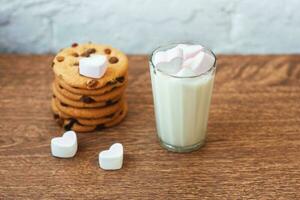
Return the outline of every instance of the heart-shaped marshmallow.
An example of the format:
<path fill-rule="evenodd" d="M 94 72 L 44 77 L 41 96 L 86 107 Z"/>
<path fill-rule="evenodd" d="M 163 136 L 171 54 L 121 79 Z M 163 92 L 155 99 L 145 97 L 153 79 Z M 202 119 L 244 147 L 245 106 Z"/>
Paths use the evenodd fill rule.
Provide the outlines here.
<path fill-rule="evenodd" d="M 64 133 L 62 137 L 56 137 L 51 140 L 51 152 L 53 156 L 61 158 L 68 158 L 72 157 L 76 154 L 77 150 L 77 137 L 75 132 L 73 131 L 68 131 Z"/>
<path fill-rule="evenodd" d="M 179 44 L 177 47 L 182 49 L 183 51 L 183 59 L 186 60 L 190 58 L 195 56 L 204 49 L 204 47 L 200 45 L 191 45 L 183 44 Z"/>
<path fill-rule="evenodd" d="M 182 65 L 183 61 L 183 50 L 177 46 L 173 48 L 166 51 L 161 51 L 156 53 L 153 61 L 157 68 L 164 72 L 168 73 L 169 74 L 174 74 L 179 71 Z"/>
<path fill-rule="evenodd" d="M 123 145 L 119 143 L 115 143 L 107 150 L 101 151 L 99 154 L 99 165 L 102 169 L 107 170 L 116 170 L 121 168 L 123 163 Z"/>
<path fill-rule="evenodd" d="M 189 68 L 191 69 L 197 74 L 205 73 L 206 72 L 211 68 L 215 61 L 215 58 L 211 55 L 203 51 L 202 51 L 195 55 L 195 56 L 188 59 L 183 62 L 183 68 Z"/>
<path fill-rule="evenodd" d="M 79 72 L 81 75 L 93 78 L 101 78 L 105 73 L 107 69 L 107 63 L 108 65 L 107 58 L 105 55 L 99 55 L 93 54 L 89 56 L 91 57 L 84 57 L 80 58 L 79 63 Z"/>
<path fill-rule="evenodd" d="M 177 71 L 176 76 L 181 77 L 192 77 L 197 75 L 191 68 L 187 67 L 184 68 L 182 68 L 178 73 Z"/>

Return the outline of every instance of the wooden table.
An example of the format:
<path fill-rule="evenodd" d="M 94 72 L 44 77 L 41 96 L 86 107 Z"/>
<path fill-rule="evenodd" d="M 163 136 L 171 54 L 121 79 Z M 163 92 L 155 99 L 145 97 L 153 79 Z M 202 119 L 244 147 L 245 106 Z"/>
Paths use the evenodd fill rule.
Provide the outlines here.
<path fill-rule="evenodd" d="M 180 154 L 168 152 L 159 146 L 156 136 L 152 97 L 149 76 L 147 58 L 143 56 L 130 56 L 130 80 L 128 91 L 129 112 L 125 121 L 118 126 L 99 132 L 79 135 L 79 149 L 74 159 L 58 159 L 51 156 L 49 146 L 51 138 L 62 134 L 63 130 L 54 122 L 50 108 L 50 84 L 53 78 L 52 70 L 49 65 L 52 59 L 51 55 L 34 56 L 30 55 L 7 55 L 1 54 L 0 60 L 0 199 L 124 199 L 300 199 L 300 55 L 274 56 L 219 56 L 217 72 L 210 113 L 206 146 L 198 151 L 187 154 Z M 124 167 L 118 171 L 102 171 L 98 165 L 98 152 L 107 148 L 114 142 L 122 142 L 125 148 Z"/>

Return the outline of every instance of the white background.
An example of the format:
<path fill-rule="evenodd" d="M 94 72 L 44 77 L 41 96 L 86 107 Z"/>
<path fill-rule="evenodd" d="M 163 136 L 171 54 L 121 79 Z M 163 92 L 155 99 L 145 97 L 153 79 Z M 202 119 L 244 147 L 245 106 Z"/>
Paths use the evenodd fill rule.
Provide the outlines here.
<path fill-rule="evenodd" d="M 211 48 L 218 53 L 256 53 L 300 53 L 300 0 L 174 0 L 0 0 L 0 52 L 40 53 L 55 52 L 61 48 L 69 45 L 74 42 L 85 42 L 89 41 L 110 44 L 123 50 L 128 53 L 148 53 L 155 47 L 161 44 L 176 41 L 197 41 Z"/>

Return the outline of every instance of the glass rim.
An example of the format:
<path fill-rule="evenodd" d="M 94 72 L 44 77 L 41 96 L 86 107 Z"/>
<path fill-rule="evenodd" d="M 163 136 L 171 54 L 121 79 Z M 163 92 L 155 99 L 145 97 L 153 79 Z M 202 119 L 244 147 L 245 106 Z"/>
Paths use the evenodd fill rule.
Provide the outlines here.
<path fill-rule="evenodd" d="M 159 46 L 156 48 L 151 52 L 149 61 L 150 63 L 154 68 L 156 70 L 167 76 L 168 76 L 176 78 L 194 78 L 206 75 L 212 71 L 216 69 L 217 58 L 213 51 L 206 47 L 200 44 L 199 44 L 192 42 L 186 42 L 178 43 L 180 42 L 177 42 L 173 43 L 166 44 Z M 210 66 L 208 70 L 202 73 L 196 75 L 183 77 L 170 74 L 156 67 L 156 66 L 153 62 L 153 58 L 155 53 L 159 51 L 158 50 L 164 47 L 171 46 L 180 45 L 178 44 L 196 45 L 200 45 L 203 47 L 204 51 L 208 51 L 214 58 L 214 62 L 212 66 Z"/>

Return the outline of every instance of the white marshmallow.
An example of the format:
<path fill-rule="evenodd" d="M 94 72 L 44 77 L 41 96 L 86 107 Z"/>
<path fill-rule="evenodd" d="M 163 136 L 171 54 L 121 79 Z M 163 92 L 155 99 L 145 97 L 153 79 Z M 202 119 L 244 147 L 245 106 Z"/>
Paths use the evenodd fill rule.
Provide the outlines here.
<path fill-rule="evenodd" d="M 155 65 L 160 64 L 158 63 L 163 63 L 172 61 L 174 59 L 178 58 L 182 58 L 183 54 L 183 52 L 181 48 L 178 48 L 177 46 L 175 47 L 165 51 L 160 51 L 156 53 L 155 53 L 154 57 L 154 61 L 153 59 Z"/>
<path fill-rule="evenodd" d="M 81 75 L 93 78 L 101 78 L 105 73 L 107 69 L 107 57 L 103 55 L 99 55 L 93 54 L 89 56 L 91 57 L 86 57 L 80 58 L 79 63 L 79 72 Z"/>
<path fill-rule="evenodd" d="M 183 52 L 181 48 L 175 47 L 166 51 L 162 51 L 158 52 L 154 55 L 154 63 L 158 69 L 169 74 L 176 74 L 180 69 L 182 65 L 183 61 Z"/>
<path fill-rule="evenodd" d="M 62 137 L 56 137 L 51 140 L 51 152 L 53 156 L 61 158 L 68 158 L 72 157 L 76 154 L 78 145 L 77 144 L 77 137 L 75 132 L 73 131 L 68 131 L 64 133 Z"/>
<path fill-rule="evenodd" d="M 215 58 L 211 55 L 205 52 L 201 51 L 196 55 L 195 56 L 188 59 L 184 61 L 183 66 L 185 68 L 190 68 L 198 75 L 206 72 L 211 68 L 215 61 Z"/>
<path fill-rule="evenodd" d="M 107 150 L 101 151 L 99 154 L 99 165 L 102 169 L 107 170 L 117 170 L 121 168 L 123 163 L 123 145 L 119 143 L 115 143 Z"/>
<path fill-rule="evenodd" d="M 176 72 L 176 76 L 181 77 L 190 77 L 198 75 L 192 70 L 193 69 L 186 67 L 188 68 L 182 68 L 177 74 Z"/>
<path fill-rule="evenodd" d="M 191 45 L 183 44 L 179 44 L 177 47 L 182 49 L 183 51 L 183 59 L 186 60 L 190 58 L 195 56 L 204 49 L 204 47 L 200 45 Z"/>

